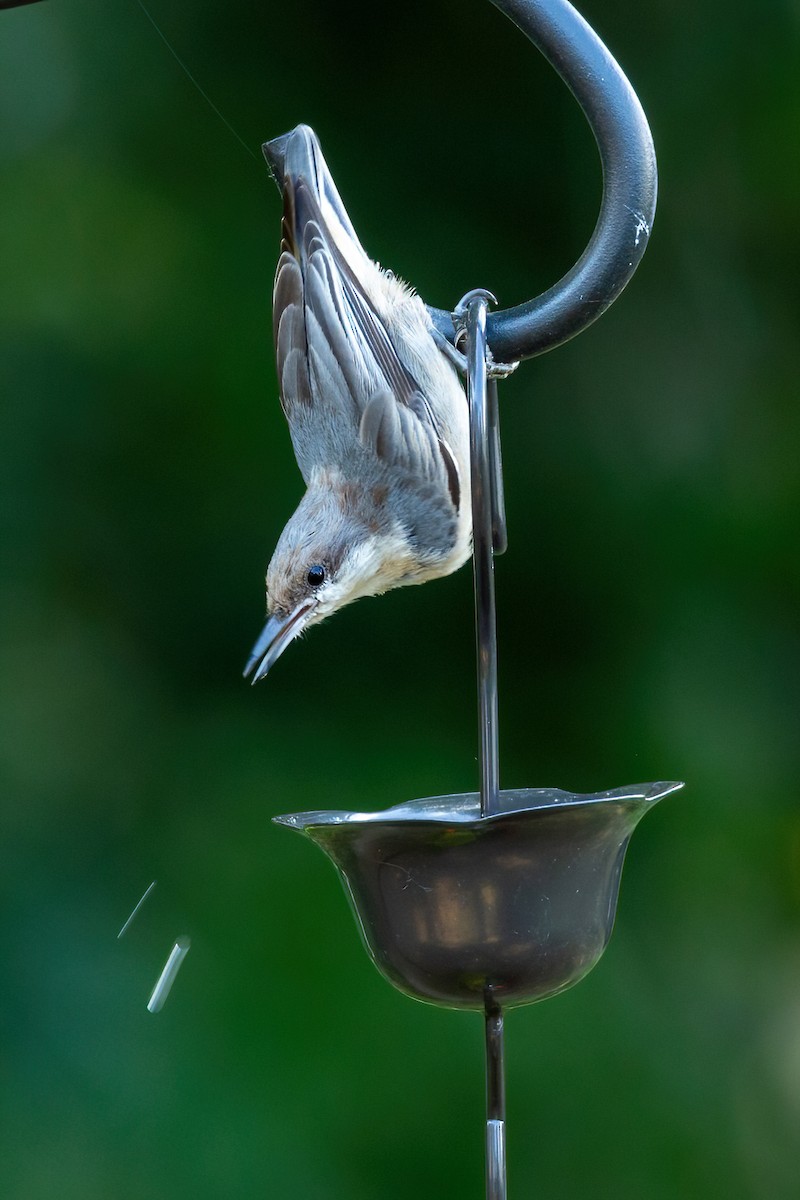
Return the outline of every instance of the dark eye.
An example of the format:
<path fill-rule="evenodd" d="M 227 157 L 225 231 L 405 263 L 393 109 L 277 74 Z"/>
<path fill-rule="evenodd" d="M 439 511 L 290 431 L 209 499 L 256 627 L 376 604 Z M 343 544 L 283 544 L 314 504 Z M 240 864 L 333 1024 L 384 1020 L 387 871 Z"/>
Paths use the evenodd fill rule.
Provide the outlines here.
<path fill-rule="evenodd" d="M 323 566 L 319 564 L 315 564 L 309 568 L 307 576 L 307 581 L 310 586 L 316 587 L 322 584 L 325 579 L 325 570 Z"/>

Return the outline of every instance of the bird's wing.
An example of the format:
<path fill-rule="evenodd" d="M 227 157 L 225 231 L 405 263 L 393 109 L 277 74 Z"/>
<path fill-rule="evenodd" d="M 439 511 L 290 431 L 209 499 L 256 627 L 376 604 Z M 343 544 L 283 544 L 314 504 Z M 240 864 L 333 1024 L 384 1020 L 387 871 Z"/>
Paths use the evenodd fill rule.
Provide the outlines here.
<path fill-rule="evenodd" d="M 338 242 L 348 234 L 336 209 L 330 209 L 331 219 L 326 218 L 333 181 L 314 164 L 319 174 L 287 172 L 284 182 L 283 244 L 277 270 L 274 295 L 274 329 L 281 400 L 291 430 L 298 463 L 305 480 L 319 466 L 343 466 L 351 460 L 356 442 L 387 463 L 404 467 L 416 478 L 443 481 L 457 509 L 460 497 L 458 468 L 424 393 L 398 355 L 385 324 L 372 305 L 357 269 L 362 261 L 365 270 L 375 271 L 356 240 L 344 252 Z"/>

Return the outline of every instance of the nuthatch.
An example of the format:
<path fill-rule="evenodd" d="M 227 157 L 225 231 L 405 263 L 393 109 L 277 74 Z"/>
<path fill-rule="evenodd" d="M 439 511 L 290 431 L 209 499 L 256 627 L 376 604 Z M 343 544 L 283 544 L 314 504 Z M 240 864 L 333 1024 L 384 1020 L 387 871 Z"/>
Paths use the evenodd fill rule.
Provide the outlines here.
<path fill-rule="evenodd" d="M 353 600 L 452 573 L 469 558 L 471 534 L 468 406 L 456 369 L 437 342 L 425 304 L 409 287 L 367 257 L 348 218 L 312 130 L 303 125 L 263 148 L 283 192 L 282 246 L 275 279 L 273 324 L 281 402 L 306 491 L 278 541 L 266 578 L 268 619 L 244 672 L 259 681 L 294 637 Z"/>

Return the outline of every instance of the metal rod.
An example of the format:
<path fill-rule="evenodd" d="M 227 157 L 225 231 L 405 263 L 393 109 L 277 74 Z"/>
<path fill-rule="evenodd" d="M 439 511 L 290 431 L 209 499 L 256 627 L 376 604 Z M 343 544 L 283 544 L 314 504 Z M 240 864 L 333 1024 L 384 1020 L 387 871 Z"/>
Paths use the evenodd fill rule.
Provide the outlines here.
<path fill-rule="evenodd" d="M 496 383 L 488 378 L 486 328 L 489 294 L 478 289 L 464 297 L 454 312 L 466 336 L 467 388 L 470 412 L 470 447 L 473 535 L 473 557 L 478 687 L 481 790 L 481 814 L 483 818 L 499 811 L 499 772 L 496 614 L 493 559 L 495 550 L 501 554 L 507 545 Z M 506 1200 L 505 1107 L 503 1013 L 487 986 L 484 1003 L 486 1063 L 486 1200 Z"/>
<path fill-rule="evenodd" d="M 620 67 L 593 30 L 567 0 L 491 0 L 530 39 L 566 83 L 581 106 L 597 142 L 603 171 L 603 195 L 598 219 L 589 244 L 577 263 L 559 282 L 538 297 L 509 309 L 490 313 L 487 319 L 488 343 L 495 361 L 505 363 L 538 355 L 569 340 L 598 318 L 615 300 L 634 273 L 647 246 L 655 212 L 657 189 L 657 166 L 651 133 L 639 100 Z M 430 307 L 433 324 L 452 342 L 456 333 L 451 313 Z"/>
<path fill-rule="evenodd" d="M 496 618 L 492 541 L 493 515 L 497 515 L 499 503 L 496 478 L 499 465 L 499 452 L 492 453 L 494 438 L 487 397 L 486 336 L 487 297 L 485 293 L 474 292 L 462 301 L 466 332 L 467 386 L 470 410 L 473 553 L 479 720 L 479 747 L 481 816 L 489 816 L 498 811 L 499 799 L 498 697 Z"/>
<path fill-rule="evenodd" d="M 506 1200 L 507 1188 L 505 1129 L 504 1029 L 504 1018 L 500 1006 L 487 997 L 485 1009 L 486 1081 L 486 1200 Z"/>

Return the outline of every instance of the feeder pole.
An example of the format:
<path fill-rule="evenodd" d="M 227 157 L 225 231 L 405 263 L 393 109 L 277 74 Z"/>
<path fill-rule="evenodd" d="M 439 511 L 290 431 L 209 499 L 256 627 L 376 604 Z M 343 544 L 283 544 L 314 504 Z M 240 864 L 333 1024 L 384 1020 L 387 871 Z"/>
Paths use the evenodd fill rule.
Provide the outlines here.
<path fill-rule="evenodd" d="M 504 1046 L 504 1018 L 500 1006 L 493 1001 L 487 990 L 485 1011 L 486 1077 L 486 1200 L 506 1200 L 507 1193 L 506 1168 L 505 1111 Z"/>

